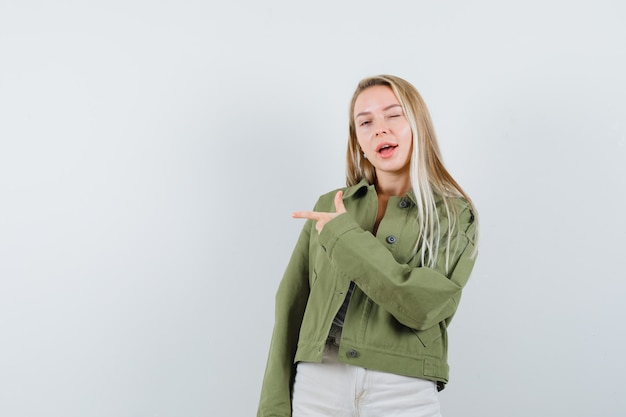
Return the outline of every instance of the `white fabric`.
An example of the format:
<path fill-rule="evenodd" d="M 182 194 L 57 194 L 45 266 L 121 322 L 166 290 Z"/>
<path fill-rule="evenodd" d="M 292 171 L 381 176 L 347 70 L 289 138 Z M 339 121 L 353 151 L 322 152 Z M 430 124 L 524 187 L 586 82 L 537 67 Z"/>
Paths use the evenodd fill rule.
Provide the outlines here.
<path fill-rule="evenodd" d="M 339 363 L 337 359 L 337 346 L 327 345 L 322 363 L 306 363 L 302 362 L 297 365 L 293 396 L 293 417 L 441 417 L 436 385 L 431 381 L 376 371 Z"/>

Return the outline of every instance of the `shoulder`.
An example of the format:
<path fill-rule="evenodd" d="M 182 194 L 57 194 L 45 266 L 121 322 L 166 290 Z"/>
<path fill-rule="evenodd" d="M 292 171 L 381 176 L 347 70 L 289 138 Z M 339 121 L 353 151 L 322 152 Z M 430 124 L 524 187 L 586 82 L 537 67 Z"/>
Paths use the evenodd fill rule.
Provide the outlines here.
<path fill-rule="evenodd" d="M 475 209 L 471 203 L 461 196 L 448 197 L 444 200 L 441 196 L 437 196 L 436 203 L 440 218 L 452 218 L 454 222 L 458 225 L 459 229 L 463 230 L 467 229 L 476 222 L 476 216 Z"/>
<path fill-rule="evenodd" d="M 334 197 L 338 191 L 344 191 L 345 193 L 345 188 L 338 188 L 333 190 L 319 196 L 314 208 L 315 211 L 328 211 L 328 208 L 334 206 Z"/>
<path fill-rule="evenodd" d="M 315 210 L 320 210 L 324 211 L 325 208 L 327 211 L 329 207 L 334 209 L 334 200 L 335 196 L 338 191 L 343 191 L 343 201 L 354 198 L 358 198 L 362 196 L 368 192 L 368 189 L 374 187 L 364 180 L 355 185 L 346 187 L 338 188 L 321 195 L 318 200 L 315 206 Z"/>
<path fill-rule="evenodd" d="M 451 199 L 454 209 L 453 214 L 458 225 L 458 230 L 466 236 L 470 241 L 474 241 L 478 232 L 478 221 L 475 209 L 471 203 L 462 197 L 455 197 Z"/>
<path fill-rule="evenodd" d="M 465 198 L 461 197 L 453 197 L 451 201 L 457 214 L 458 214 L 460 219 L 465 219 L 469 222 L 472 222 L 474 218 L 474 209 L 470 203 Z"/>

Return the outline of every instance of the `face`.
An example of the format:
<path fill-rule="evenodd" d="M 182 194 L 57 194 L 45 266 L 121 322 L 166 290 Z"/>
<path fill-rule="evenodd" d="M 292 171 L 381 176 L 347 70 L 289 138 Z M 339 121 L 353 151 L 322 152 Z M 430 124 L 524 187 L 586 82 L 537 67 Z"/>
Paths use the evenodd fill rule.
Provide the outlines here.
<path fill-rule="evenodd" d="M 360 93 L 355 102 L 354 109 L 354 115 L 356 134 L 359 145 L 369 161 L 374 167 L 378 177 L 385 174 L 404 175 L 409 175 L 410 161 L 412 146 L 412 131 L 398 100 L 391 89 L 386 86 L 374 86 L 366 89 Z"/>

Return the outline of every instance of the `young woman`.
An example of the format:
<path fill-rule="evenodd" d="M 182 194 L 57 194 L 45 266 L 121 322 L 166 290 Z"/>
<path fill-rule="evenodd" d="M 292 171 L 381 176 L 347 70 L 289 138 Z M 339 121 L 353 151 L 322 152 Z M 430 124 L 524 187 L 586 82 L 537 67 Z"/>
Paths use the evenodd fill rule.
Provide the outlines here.
<path fill-rule="evenodd" d="M 428 110 L 416 89 L 409 82 L 394 76 L 383 75 L 361 80 L 351 100 L 347 160 L 347 187 L 321 196 L 313 211 L 295 212 L 292 217 L 307 219 L 277 292 L 275 323 L 257 417 L 350 416 L 440 416 L 436 391 L 443 389 L 448 380 L 447 347 L 447 330 L 475 262 L 477 225 L 476 211 L 470 199 L 444 167 Z"/>

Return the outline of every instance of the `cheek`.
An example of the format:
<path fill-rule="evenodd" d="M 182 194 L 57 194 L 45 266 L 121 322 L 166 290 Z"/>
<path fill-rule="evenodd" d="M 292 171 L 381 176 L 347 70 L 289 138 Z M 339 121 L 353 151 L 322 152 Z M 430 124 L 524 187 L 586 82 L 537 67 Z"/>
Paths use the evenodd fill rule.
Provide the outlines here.
<path fill-rule="evenodd" d="M 402 130 L 401 135 L 404 141 L 408 142 L 412 144 L 413 140 L 413 137 L 411 129 L 409 125 L 407 124 Z"/>
<path fill-rule="evenodd" d="M 406 143 L 413 143 L 413 134 L 411 131 L 411 127 L 409 126 L 403 126 L 402 129 L 397 130 L 396 133 L 396 137 Z"/>
<path fill-rule="evenodd" d="M 406 128 L 402 130 L 401 136 L 401 140 L 405 145 L 409 145 L 403 148 L 408 149 L 407 154 L 407 158 L 411 159 L 410 158 L 410 156 L 413 150 L 413 137 L 412 132 L 410 128 L 410 126 L 406 126 Z"/>
<path fill-rule="evenodd" d="M 366 149 L 368 143 L 361 135 L 357 134 L 357 142 L 361 149 Z"/>

